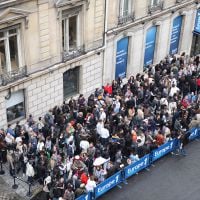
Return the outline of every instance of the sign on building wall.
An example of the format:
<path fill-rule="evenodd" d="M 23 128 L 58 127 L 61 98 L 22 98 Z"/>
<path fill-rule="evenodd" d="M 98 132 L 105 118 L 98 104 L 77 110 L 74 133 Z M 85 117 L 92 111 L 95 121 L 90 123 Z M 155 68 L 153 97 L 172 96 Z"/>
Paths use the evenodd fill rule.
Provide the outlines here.
<path fill-rule="evenodd" d="M 145 49 L 144 64 L 144 66 L 147 66 L 153 63 L 154 55 L 156 40 L 157 27 L 155 26 L 152 27 L 147 30 L 146 36 Z"/>
<path fill-rule="evenodd" d="M 122 39 L 117 42 L 117 46 L 116 59 L 116 65 L 115 78 L 117 79 L 118 77 L 122 78 L 126 77 L 127 66 L 128 54 L 128 47 L 129 39 L 130 38 L 126 37 Z"/>
<path fill-rule="evenodd" d="M 173 54 L 179 53 L 178 52 L 179 44 L 181 31 L 182 25 L 182 21 L 183 17 L 181 16 L 176 17 L 173 21 L 173 24 L 171 36 L 170 45 L 170 55 Z"/>
<path fill-rule="evenodd" d="M 200 9 L 197 10 L 197 11 L 195 23 L 194 32 L 199 33 L 200 33 Z"/>

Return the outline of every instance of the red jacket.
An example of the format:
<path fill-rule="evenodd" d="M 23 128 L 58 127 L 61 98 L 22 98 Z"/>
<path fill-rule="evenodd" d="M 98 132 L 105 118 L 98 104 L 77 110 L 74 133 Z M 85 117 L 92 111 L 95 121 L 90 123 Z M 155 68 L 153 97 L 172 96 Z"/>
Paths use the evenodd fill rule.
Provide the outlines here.
<path fill-rule="evenodd" d="M 88 178 L 86 174 L 84 173 L 82 173 L 80 178 L 82 183 L 84 183 L 86 186 L 88 179 Z"/>
<path fill-rule="evenodd" d="M 111 85 L 108 85 L 104 86 L 104 91 L 108 93 L 108 94 L 112 94 L 112 86 Z"/>

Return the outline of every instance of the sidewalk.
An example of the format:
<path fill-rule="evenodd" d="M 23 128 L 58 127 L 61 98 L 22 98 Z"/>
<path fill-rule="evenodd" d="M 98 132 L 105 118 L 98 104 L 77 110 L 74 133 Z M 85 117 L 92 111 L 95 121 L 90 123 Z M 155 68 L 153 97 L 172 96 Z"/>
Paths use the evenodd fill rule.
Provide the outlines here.
<path fill-rule="evenodd" d="M 17 189 L 13 189 L 12 186 L 14 183 L 13 178 L 9 173 L 9 168 L 8 163 L 4 163 L 6 164 L 3 164 L 3 169 L 5 172 L 5 174 L 0 176 L 0 193 L 2 189 L 4 193 L 5 191 L 9 196 L 12 192 L 13 193 L 18 197 L 17 200 L 30 200 L 30 197 L 27 197 L 28 189 L 28 184 L 25 183 L 17 179 L 16 178 L 16 183 L 18 186 L 18 188 Z M 36 183 L 32 186 L 31 187 L 31 192 L 33 195 L 33 196 L 43 187 L 37 183 Z M 25 175 L 23 178 L 22 173 L 20 173 L 16 176 L 25 181 L 27 181 L 27 177 Z M 1 192 L 0 194 L 1 196 Z M 1 200 L 1 197 L 0 199 Z"/>

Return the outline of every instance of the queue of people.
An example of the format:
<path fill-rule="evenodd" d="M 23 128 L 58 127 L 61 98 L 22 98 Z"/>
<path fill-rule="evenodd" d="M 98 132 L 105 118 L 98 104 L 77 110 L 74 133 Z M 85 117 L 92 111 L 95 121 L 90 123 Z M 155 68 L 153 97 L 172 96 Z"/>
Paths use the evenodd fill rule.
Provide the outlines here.
<path fill-rule="evenodd" d="M 175 152 L 185 155 L 184 146 L 187 143 L 188 135 L 186 134 L 188 129 L 199 126 L 200 122 L 199 94 L 200 90 L 200 60 L 198 56 L 190 58 L 183 53 L 181 56 L 168 56 L 155 66 L 149 66 L 143 74 L 138 74 L 129 78 L 127 82 L 122 81 L 120 78 L 105 86 L 96 89 L 87 99 L 81 94 L 76 101 L 73 97 L 67 102 L 63 102 L 63 105 L 55 107 L 44 115 L 36 119 L 31 114 L 23 125 L 18 121 L 13 129 L 9 124 L 7 130 L 0 129 L 0 140 L 1 158 L 9 163 L 11 176 L 21 173 L 25 176 L 29 182 L 37 181 L 43 185 L 43 200 L 72 200 L 88 192 L 93 191 L 96 186 L 107 178 L 114 174 L 123 167 L 138 161 L 142 157 L 173 138 L 181 138 L 179 146 L 180 152 Z"/>

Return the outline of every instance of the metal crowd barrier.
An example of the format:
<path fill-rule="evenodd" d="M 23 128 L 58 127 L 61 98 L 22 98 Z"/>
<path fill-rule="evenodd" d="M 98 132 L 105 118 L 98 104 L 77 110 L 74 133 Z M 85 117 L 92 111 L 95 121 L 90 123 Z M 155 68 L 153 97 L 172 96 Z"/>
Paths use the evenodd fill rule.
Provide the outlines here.
<path fill-rule="evenodd" d="M 31 189 L 32 183 L 24 180 L 20 178 L 15 175 L 13 175 L 13 183 L 12 187 L 13 189 L 17 189 L 18 188 L 18 184 L 16 184 L 16 179 L 27 184 L 28 186 L 28 191 L 26 195 L 27 197 L 31 197 L 32 195 Z"/>
<path fill-rule="evenodd" d="M 136 174 L 144 169 L 146 169 L 156 161 L 163 157 L 171 152 L 175 151 L 177 149 L 178 139 L 173 139 L 162 145 L 158 148 L 154 150 L 149 154 L 146 155 L 136 162 L 130 165 L 126 166 L 126 167 L 107 179 L 101 183 L 95 188 L 93 192 L 88 193 L 77 198 L 76 200 L 93 200 L 98 198 L 116 186 L 125 181 L 130 177 Z M 200 129 L 198 128 L 192 128 L 192 129 L 188 131 L 190 141 L 200 138 Z"/>

